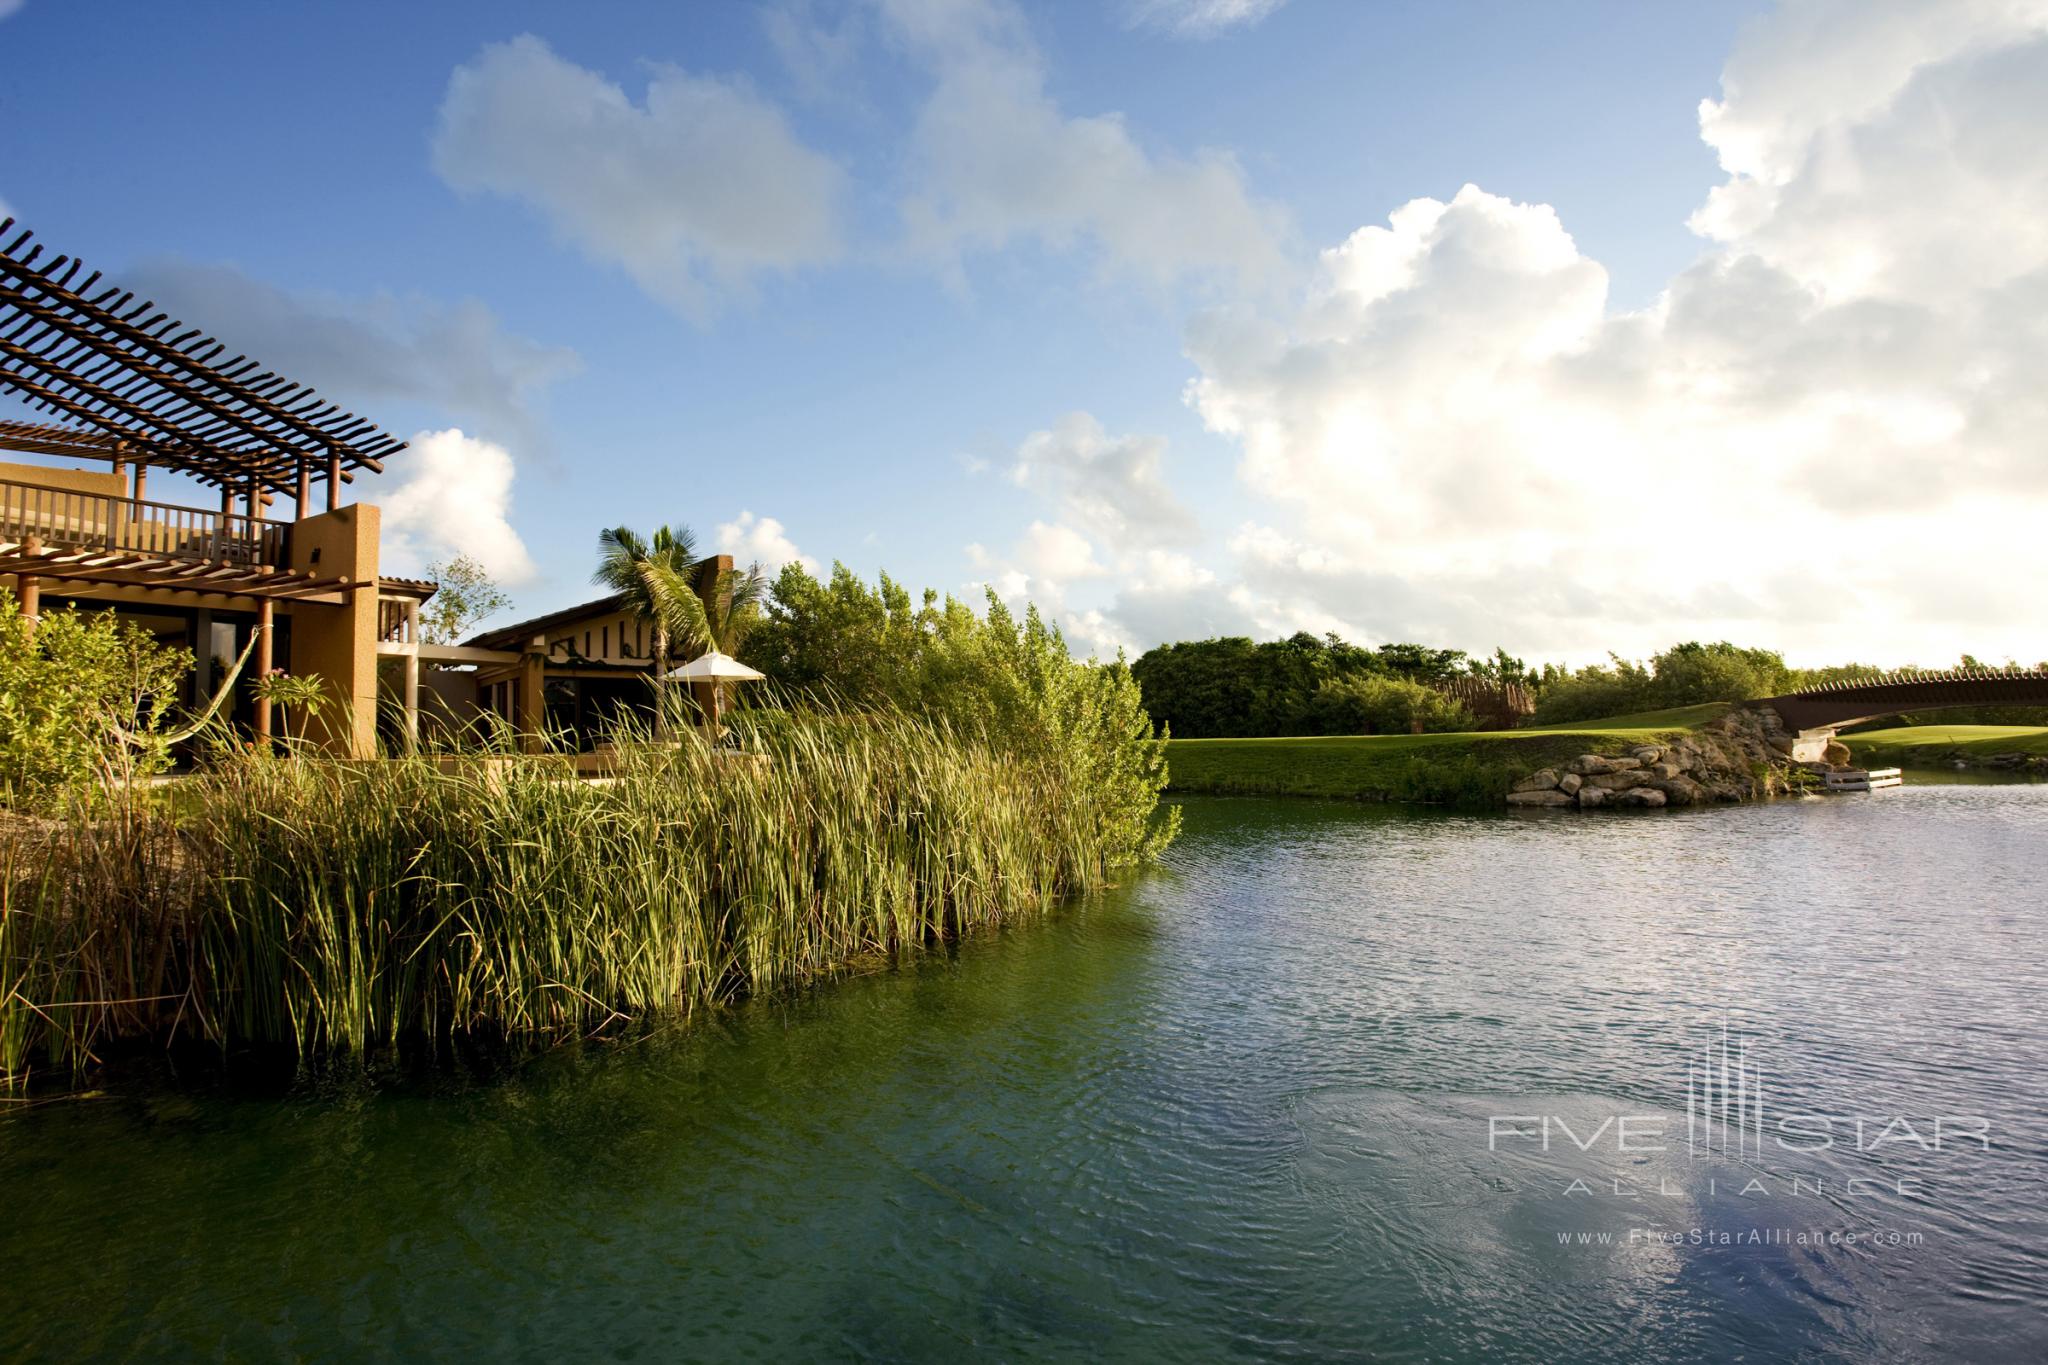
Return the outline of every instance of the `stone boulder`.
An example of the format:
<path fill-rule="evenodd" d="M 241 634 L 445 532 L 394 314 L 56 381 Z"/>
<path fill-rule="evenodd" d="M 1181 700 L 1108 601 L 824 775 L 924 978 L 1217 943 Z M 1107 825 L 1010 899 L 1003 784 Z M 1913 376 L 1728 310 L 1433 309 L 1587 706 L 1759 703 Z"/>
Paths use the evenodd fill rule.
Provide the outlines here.
<path fill-rule="evenodd" d="M 1519 780 L 1512 788 L 1516 793 L 1551 790 L 1559 785 L 1559 776 L 1555 769 L 1545 768 Z"/>
<path fill-rule="evenodd" d="M 1614 799 L 1617 804 L 1630 807 L 1653 808 L 1664 807 L 1667 803 L 1667 798 L 1664 792 L 1650 787 L 1633 787 L 1620 792 Z"/>
<path fill-rule="evenodd" d="M 1655 779 L 1669 780 L 1679 777 L 1682 771 L 1678 764 L 1662 761 L 1647 764 L 1647 770 Z"/>
<path fill-rule="evenodd" d="M 1683 776 L 1674 776 L 1657 781 L 1655 789 L 1662 792 L 1671 806 L 1682 806 L 1704 804 L 1711 799 L 1707 789 L 1698 782 Z"/>
<path fill-rule="evenodd" d="M 1510 806 L 1530 807 L 1558 807 L 1570 805 L 1573 798 L 1566 793 L 1552 789 L 1519 791 L 1510 793 L 1506 799 Z"/>
<path fill-rule="evenodd" d="M 1631 756 L 1646 766 L 1657 764 L 1665 759 L 1667 751 L 1662 747 L 1654 745 L 1642 745 L 1631 750 Z"/>
<path fill-rule="evenodd" d="M 1576 773 L 1566 772 L 1558 778 L 1556 784 L 1556 789 L 1569 795 L 1576 794 L 1584 784 L 1585 779 Z"/>
<path fill-rule="evenodd" d="M 1568 771 L 1581 776 L 1591 776 L 1608 773 L 1614 771 L 1613 761 L 1605 756 L 1593 754 L 1587 754 L 1574 759 L 1568 766 Z"/>
<path fill-rule="evenodd" d="M 1582 809 L 1592 809 L 1607 805 L 1611 795 L 1605 788 L 1589 786 L 1581 789 L 1576 795 L 1577 804 Z"/>

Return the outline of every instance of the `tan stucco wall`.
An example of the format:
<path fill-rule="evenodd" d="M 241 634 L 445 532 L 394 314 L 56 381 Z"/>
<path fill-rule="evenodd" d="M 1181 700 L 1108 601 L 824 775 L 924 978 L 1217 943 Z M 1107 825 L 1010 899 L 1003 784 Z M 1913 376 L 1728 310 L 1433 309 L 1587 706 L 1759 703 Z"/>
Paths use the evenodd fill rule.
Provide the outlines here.
<path fill-rule="evenodd" d="M 102 472 L 0 462 L 0 481 L 31 484 L 41 487 L 108 497 L 126 497 L 128 492 L 126 477 L 109 471 Z M 12 494 L 12 490 L 0 489 L 0 499 Z"/>
<path fill-rule="evenodd" d="M 313 728 L 334 751 L 353 757 L 371 757 L 376 751 L 378 572 L 380 513 L 376 506 L 358 503 L 296 522 L 291 531 L 291 568 L 325 578 L 345 577 L 347 601 L 342 605 L 294 604 L 290 670 L 295 675 L 316 674 L 328 681 L 329 704 Z"/>

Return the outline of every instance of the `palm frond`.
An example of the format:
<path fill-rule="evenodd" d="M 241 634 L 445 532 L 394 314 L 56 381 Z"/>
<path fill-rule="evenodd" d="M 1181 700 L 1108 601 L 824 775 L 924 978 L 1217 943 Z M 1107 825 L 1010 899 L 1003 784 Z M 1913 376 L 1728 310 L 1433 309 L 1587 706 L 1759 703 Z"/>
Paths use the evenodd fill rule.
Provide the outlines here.
<path fill-rule="evenodd" d="M 640 564 L 640 576 L 655 616 L 665 625 L 670 635 L 689 649 L 716 649 L 719 643 L 715 625 L 689 576 L 672 566 L 654 558 Z"/>

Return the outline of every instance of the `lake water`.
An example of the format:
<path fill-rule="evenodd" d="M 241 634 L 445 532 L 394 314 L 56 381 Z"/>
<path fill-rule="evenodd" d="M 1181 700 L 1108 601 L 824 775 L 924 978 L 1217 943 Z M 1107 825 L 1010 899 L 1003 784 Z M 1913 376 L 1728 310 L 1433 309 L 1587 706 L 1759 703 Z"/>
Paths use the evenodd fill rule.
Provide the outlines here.
<path fill-rule="evenodd" d="M 330 1084 L 282 1094 L 138 1083 L 0 1118 L 0 1355 L 347 1358 L 438 1353 L 492 1358 L 1253 1359 L 2041 1359 L 2048 1356 L 2048 895 L 2048 786 L 1917 786 L 1874 796 L 1647 815 L 1480 817 L 1308 802 L 1197 800 L 1166 867 L 1051 921 L 635 1046 L 556 1054 L 501 1080 Z M 1725 1033 L 1731 1074 L 1747 1044 L 1743 1105 L 1696 1150 Z"/>

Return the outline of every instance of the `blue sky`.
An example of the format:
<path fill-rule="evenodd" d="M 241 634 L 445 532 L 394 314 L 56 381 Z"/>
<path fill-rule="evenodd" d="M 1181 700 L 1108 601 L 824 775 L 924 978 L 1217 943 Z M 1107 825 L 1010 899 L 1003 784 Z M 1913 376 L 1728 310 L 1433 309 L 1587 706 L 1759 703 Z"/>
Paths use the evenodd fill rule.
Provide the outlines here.
<path fill-rule="evenodd" d="M 751 556 L 801 555 L 959 592 L 982 580 L 1056 611 L 1082 649 L 1141 648 L 1169 635 L 1321 629 L 1580 659 L 1703 633 L 1862 657 L 2028 648 L 2025 610 L 1981 602 L 1961 618 L 1881 572 L 1802 589 L 1754 566 L 1757 551 L 1823 516 L 1892 535 L 1905 511 L 1881 491 L 1961 442 L 1971 467 L 2004 468 L 1977 355 L 1905 405 L 1894 384 L 1757 351 L 1740 377 L 1681 322 L 1753 318 L 1769 300 L 1805 300 L 1768 332 L 1858 354 L 1849 306 L 1951 307 L 1905 267 L 1945 246 L 1994 263 L 1972 287 L 2003 288 L 2036 268 L 2027 235 L 1842 213 L 1839 165 L 1823 213 L 1802 196 L 1824 146 L 1853 145 L 1865 188 L 1926 139 L 1902 115 L 1946 67 L 1982 86 L 1975 62 L 2030 63 L 2042 48 L 2039 15 L 1898 5 L 1470 5 L 1202 0 L 1011 6 L 992 0 L 606 5 L 81 5 L 29 0 L 0 22 L 0 200 L 36 232 L 404 434 L 462 429 L 364 489 L 393 515 L 401 557 L 471 549 L 498 563 L 523 614 L 581 598 L 598 527 L 676 519 Z M 1762 441 L 1804 513 L 1742 534 L 1736 556 L 1671 555 L 1648 585 L 1590 567 L 1576 517 L 1676 516 L 1700 481 L 1753 479 Z M 1956 111 L 1942 164 L 1968 169 L 1979 146 L 2038 173 L 2039 152 L 2000 150 L 1999 119 L 2027 115 L 2023 99 Z M 1337 257 L 1324 255 L 1416 199 L 1439 204 Z M 1693 219 L 1722 187 L 1771 205 Z M 1903 262 L 1849 277 L 1842 260 Z M 1702 100 L 1727 111 L 1703 138 Z"/>

